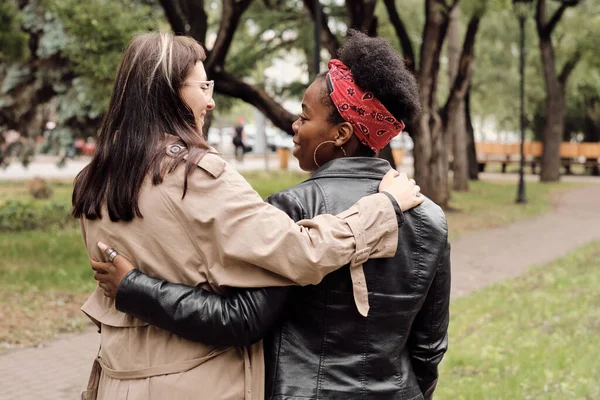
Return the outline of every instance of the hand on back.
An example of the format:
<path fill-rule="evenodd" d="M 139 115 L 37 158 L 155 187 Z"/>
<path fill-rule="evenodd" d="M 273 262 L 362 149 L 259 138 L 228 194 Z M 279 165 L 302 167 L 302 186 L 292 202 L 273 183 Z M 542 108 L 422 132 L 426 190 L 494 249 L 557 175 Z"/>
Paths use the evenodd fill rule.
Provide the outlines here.
<path fill-rule="evenodd" d="M 397 201 L 402 211 L 406 211 L 420 204 L 424 201 L 424 197 L 420 192 L 420 187 L 416 183 L 414 179 L 408 179 L 406 173 L 402 172 L 400 173 L 393 169 L 391 169 L 383 178 L 379 186 L 379 191 L 391 194 Z"/>

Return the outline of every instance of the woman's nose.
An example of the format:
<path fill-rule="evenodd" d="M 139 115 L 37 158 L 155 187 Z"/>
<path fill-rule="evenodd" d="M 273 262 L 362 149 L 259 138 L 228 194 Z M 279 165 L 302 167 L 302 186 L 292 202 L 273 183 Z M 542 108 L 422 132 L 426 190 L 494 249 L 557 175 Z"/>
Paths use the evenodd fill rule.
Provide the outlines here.
<path fill-rule="evenodd" d="M 298 132 L 299 124 L 299 118 L 295 120 L 292 125 L 292 129 L 294 133 L 297 133 Z"/>
<path fill-rule="evenodd" d="M 207 110 L 213 110 L 216 106 L 216 105 L 213 98 L 211 97 L 207 104 Z"/>

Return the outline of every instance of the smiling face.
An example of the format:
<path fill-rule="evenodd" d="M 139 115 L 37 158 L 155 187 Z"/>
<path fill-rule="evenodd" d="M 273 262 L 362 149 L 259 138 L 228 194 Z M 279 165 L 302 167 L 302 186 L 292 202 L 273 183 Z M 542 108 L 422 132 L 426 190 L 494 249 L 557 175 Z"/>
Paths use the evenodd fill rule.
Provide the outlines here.
<path fill-rule="evenodd" d="M 211 96 L 207 96 L 207 91 L 203 89 L 203 84 L 197 82 L 202 81 L 207 81 L 207 76 L 202 62 L 197 62 L 185 79 L 183 85 L 180 90 L 180 94 L 182 99 L 188 107 L 192 110 L 198 129 L 201 130 L 204 124 L 204 119 L 207 111 L 214 109 L 215 105 L 214 101 Z"/>
<path fill-rule="evenodd" d="M 315 171 L 318 167 L 315 163 L 315 150 L 321 143 L 338 139 L 338 125 L 332 125 L 328 120 L 331 109 L 322 98 L 326 92 L 326 83 L 324 79 L 318 79 L 311 84 L 305 92 L 302 103 L 302 111 L 297 120 L 293 123 L 292 128 L 295 134 L 293 140 L 295 144 L 293 154 L 299 161 L 300 169 L 307 171 Z M 320 146 L 316 155 L 316 160 L 320 166 L 333 159 L 340 156 L 341 150 L 332 143 L 325 143 Z"/>

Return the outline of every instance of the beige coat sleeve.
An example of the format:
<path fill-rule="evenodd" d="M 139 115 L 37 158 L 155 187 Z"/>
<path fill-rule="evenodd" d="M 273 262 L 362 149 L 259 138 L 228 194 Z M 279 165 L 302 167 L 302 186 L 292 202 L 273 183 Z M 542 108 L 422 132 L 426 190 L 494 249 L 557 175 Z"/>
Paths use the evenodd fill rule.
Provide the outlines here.
<path fill-rule="evenodd" d="M 199 163 L 199 168 L 189 178 L 186 198 L 170 196 L 180 213 L 179 220 L 185 219 L 186 228 L 192 240 L 196 241 L 207 262 L 213 284 L 220 286 L 269 286 L 268 282 L 249 282 L 245 279 L 244 270 L 259 267 L 285 277 L 299 285 L 317 284 L 329 273 L 348 263 L 361 264 L 369 258 L 392 257 L 396 252 L 398 236 L 398 227 L 395 209 L 385 194 L 376 194 L 363 198 L 347 211 L 339 215 L 321 215 L 311 220 L 303 220 L 296 223 L 282 211 L 264 202 L 243 177 L 216 155 L 208 154 Z"/>

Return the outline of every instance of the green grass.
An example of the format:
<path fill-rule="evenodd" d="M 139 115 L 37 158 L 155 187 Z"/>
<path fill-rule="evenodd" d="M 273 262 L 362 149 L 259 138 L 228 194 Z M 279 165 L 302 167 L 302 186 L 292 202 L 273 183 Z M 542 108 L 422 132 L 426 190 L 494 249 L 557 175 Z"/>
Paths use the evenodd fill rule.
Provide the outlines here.
<path fill-rule="evenodd" d="M 22 291 L 27 290 L 53 290 L 79 293 L 90 292 L 96 287 L 78 227 L 70 227 L 62 230 L 54 229 L 47 231 L 0 232 L 0 288 Z M 307 178 L 307 174 L 278 172 L 269 174 L 261 171 L 243 174 L 264 199 L 271 194 L 298 183 Z M 31 199 L 24 182 L 1 182 L 2 195 L 0 202 L 10 198 Z M 70 201 L 72 187 L 69 182 L 50 182 L 57 200 Z"/>
<path fill-rule="evenodd" d="M 0 181 L 0 205 L 8 200 L 33 200 L 33 197 L 29 194 L 29 190 L 27 186 L 27 182 L 21 181 Z M 72 180 L 55 180 L 49 182 L 53 190 L 53 195 L 51 199 L 45 200 L 35 200 L 41 204 L 48 203 L 51 201 L 62 201 L 71 204 L 71 197 L 73 186 Z"/>
<path fill-rule="evenodd" d="M 552 196 L 559 192 L 576 188 L 581 186 L 580 184 L 568 183 L 526 183 L 528 203 L 524 204 L 515 204 L 517 189 L 515 183 L 480 181 L 470 182 L 470 190 L 466 192 L 452 192 L 450 204 L 451 209 L 447 213 L 448 223 L 450 231 L 450 238 L 455 239 L 465 233 L 494 228 L 543 214 L 551 208 Z"/>
<path fill-rule="evenodd" d="M 301 172 L 292 172 L 274 171 L 270 172 L 260 171 L 254 171 L 252 172 L 244 172 L 243 175 L 257 192 L 261 195 L 262 198 L 265 198 L 272 194 L 297 184 L 305 180 L 309 177 L 309 174 Z"/>
<path fill-rule="evenodd" d="M 451 305 L 450 349 L 442 365 L 440 382 L 435 398 L 439 400 L 564 399 L 600 399 L 600 393 L 600 243 L 595 243 L 584 247 L 549 265 L 534 269 L 525 275 L 493 286 L 466 297 L 455 300 Z"/>
<path fill-rule="evenodd" d="M 63 230 L 54 229 L 47 231 L 25 231 L 13 233 L 4 232 L 0 234 L 0 288 L 19 290 L 53 290 L 73 292 L 90 292 L 96 286 L 84 247 L 79 228 L 70 227 Z"/>

